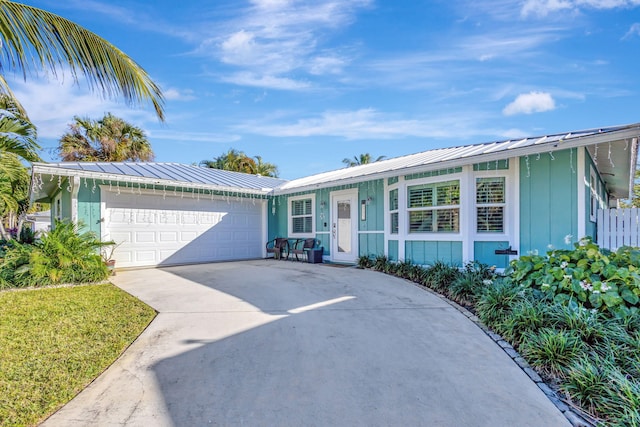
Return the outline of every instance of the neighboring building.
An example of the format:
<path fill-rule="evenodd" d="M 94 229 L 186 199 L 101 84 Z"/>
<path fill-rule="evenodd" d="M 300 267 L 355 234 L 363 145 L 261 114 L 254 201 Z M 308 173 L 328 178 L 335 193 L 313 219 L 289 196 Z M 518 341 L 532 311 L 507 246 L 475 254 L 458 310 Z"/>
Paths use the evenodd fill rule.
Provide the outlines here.
<path fill-rule="evenodd" d="M 596 209 L 615 205 L 616 200 L 629 198 L 633 184 L 640 124 L 432 150 L 289 181 L 172 163 L 34 163 L 32 175 L 32 200 L 52 203 L 52 217 L 76 220 L 105 239 L 120 243 L 114 254 L 119 267 L 149 266 L 257 258 L 265 256 L 265 243 L 276 236 L 294 238 L 315 237 L 321 241 L 328 261 L 354 263 L 359 255 L 384 254 L 391 259 L 426 264 L 439 260 L 460 265 L 471 259 L 502 267 L 518 255 L 534 251 L 545 252 L 549 247 L 566 248 L 583 236 L 596 236 Z"/>
<path fill-rule="evenodd" d="M 27 215 L 27 222 L 31 224 L 31 228 L 35 233 L 39 234 L 43 232 L 49 231 L 51 228 L 51 211 L 48 210 L 46 211 L 35 212 Z"/>

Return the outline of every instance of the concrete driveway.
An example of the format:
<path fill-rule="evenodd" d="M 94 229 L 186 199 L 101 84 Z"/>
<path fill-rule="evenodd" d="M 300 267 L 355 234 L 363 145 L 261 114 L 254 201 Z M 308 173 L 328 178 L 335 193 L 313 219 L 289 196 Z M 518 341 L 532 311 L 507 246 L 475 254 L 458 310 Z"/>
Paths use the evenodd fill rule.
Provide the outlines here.
<path fill-rule="evenodd" d="M 243 425 L 273 426 L 563 426 L 569 423 L 543 393 L 489 337 L 457 310 L 439 298 L 407 282 L 379 273 L 351 268 L 267 260 L 119 272 L 113 283 L 155 308 L 160 314 L 122 357 L 84 391 L 45 422 L 46 426 L 98 425 L 163 426 Z"/>

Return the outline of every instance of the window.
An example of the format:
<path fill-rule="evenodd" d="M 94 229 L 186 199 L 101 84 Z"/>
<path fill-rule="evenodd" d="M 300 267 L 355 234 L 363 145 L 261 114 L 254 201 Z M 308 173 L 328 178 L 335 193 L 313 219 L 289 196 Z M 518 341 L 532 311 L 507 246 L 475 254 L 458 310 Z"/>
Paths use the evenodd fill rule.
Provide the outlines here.
<path fill-rule="evenodd" d="M 476 178 L 476 198 L 477 230 L 478 233 L 503 233 L 505 230 L 504 224 L 505 204 L 505 177 L 493 177 L 489 178 Z"/>
<path fill-rule="evenodd" d="M 413 186 L 408 187 L 409 233 L 443 232 L 458 233 L 459 228 L 460 185 L 458 180 Z"/>
<path fill-rule="evenodd" d="M 291 200 L 290 223 L 290 232 L 292 235 L 299 234 L 309 234 L 313 233 L 313 223 L 312 198 L 304 198 L 302 199 L 297 199 Z"/>
<path fill-rule="evenodd" d="M 394 189 L 389 192 L 389 199 L 390 221 L 390 234 L 398 234 L 399 222 L 399 218 L 398 207 L 399 209 L 398 200 L 398 189 Z"/>

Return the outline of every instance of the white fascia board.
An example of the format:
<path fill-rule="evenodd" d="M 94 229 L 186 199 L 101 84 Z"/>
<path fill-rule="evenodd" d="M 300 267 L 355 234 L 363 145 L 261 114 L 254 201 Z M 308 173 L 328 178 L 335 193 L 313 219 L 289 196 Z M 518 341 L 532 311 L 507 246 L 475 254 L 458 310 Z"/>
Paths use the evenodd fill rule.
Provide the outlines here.
<path fill-rule="evenodd" d="M 272 189 L 264 189 L 258 190 L 241 187 L 222 186 L 220 185 L 189 182 L 138 176 L 125 175 L 74 169 L 67 169 L 48 166 L 45 164 L 34 163 L 32 167 L 32 176 L 35 174 L 61 176 L 70 177 L 89 178 L 99 180 L 117 181 L 117 182 L 142 184 L 199 189 L 203 189 L 215 191 L 229 192 L 260 195 L 268 195 L 272 193 Z"/>
<path fill-rule="evenodd" d="M 638 138 L 640 134 L 640 124 L 620 130 L 605 133 L 546 142 L 489 153 L 477 154 L 460 158 L 418 165 L 348 178 L 336 178 L 332 180 L 314 184 L 309 184 L 285 189 L 275 188 L 273 195 L 284 195 L 317 190 L 337 186 L 355 184 L 365 181 L 394 177 L 431 170 L 461 167 L 471 164 L 489 162 L 532 155 L 540 153 L 553 152 L 574 148 L 627 139 Z"/>
<path fill-rule="evenodd" d="M 631 149 L 630 169 L 629 186 L 629 199 L 633 199 L 634 195 L 635 177 L 636 165 L 638 154 L 638 137 L 634 137 L 632 140 Z"/>

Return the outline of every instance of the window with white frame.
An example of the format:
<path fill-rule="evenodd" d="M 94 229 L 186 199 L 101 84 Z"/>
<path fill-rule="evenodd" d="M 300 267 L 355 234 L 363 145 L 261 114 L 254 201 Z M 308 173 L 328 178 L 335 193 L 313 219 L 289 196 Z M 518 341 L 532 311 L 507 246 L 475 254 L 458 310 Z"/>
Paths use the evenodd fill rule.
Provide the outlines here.
<path fill-rule="evenodd" d="M 597 181 L 595 171 L 590 167 L 590 222 L 596 222 L 596 219 L 598 204 Z"/>
<path fill-rule="evenodd" d="M 390 234 L 398 234 L 399 222 L 399 215 L 398 208 L 399 210 L 398 197 L 398 188 L 389 191 L 389 200 L 390 222 Z"/>
<path fill-rule="evenodd" d="M 409 233 L 436 233 L 440 232 L 449 233 L 458 233 L 460 230 L 459 218 L 460 208 L 460 184 L 459 180 L 452 180 L 450 181 L 410 186 L 407 188 Z"/>
<path fill-rule="evenodd" d="M 505 186 L 505 177 L 487 177 L 485 178 L 476 178 L 476 220 L 478 233 L 504 233 L 505 229 L 505 209 L 506 205 Z"/>
<path fill-rule="evenodd" d="M 290 200 L 290 220 L 289 222 L 290 226 L 289 230 L 291 235 L 308 235 L 313 233 L 313 205 L 312 198 L 307 196 L 307 197 L 298 198 Z"/>

